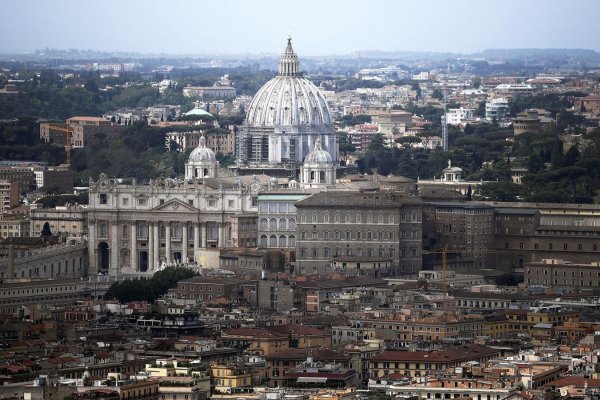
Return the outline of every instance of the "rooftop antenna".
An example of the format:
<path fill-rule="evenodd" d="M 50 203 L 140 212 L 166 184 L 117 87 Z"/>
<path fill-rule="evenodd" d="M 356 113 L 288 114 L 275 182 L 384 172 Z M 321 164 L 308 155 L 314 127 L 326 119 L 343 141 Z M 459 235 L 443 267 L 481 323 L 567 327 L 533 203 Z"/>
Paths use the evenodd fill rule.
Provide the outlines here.
<path fill-rule="evenodd" d="M 442 118 L 442 141 L 443 151 L 448 151 L 448 138 L 447 115 L 447 91 L 446 84 L 448 79 L 450 67 L 448 62 L 447 73 L 443 85 L 443 110 L 444 112 Z"/>

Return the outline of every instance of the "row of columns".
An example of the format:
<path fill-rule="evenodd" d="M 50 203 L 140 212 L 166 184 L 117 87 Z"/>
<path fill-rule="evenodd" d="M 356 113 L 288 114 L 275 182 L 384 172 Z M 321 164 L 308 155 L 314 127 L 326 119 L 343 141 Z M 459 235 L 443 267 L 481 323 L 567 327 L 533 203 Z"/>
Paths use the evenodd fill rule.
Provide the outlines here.
<path fill-rule="evenodd" d="M 120 257 L 123 238 L 119 234 L 124 224 L 130 225 L 129 269 L 133 271 L 139 271 L 138 222 L 124 222 L 111 223 L 108 230 L 110 236 L 109 245 L 109 269 L 112 273 L 121 272 Z M 179 222 L 182 226 L 181 245 L 181 259 L 183 263 L 188 259 L 196 259 L 200 249 L 208 246 L 209 225 L 214 223 L 203 222 L 199 223 L 191 223 L 193 230 L 193 254 L 189 250 L 189 236 L 188 231 L 190 222 Z M 148 270 L 155 269 L 161 261 L 160 252 L 160 246 L 161 242 L 160 231 L 161 222 L 149 222 L 148 231 Z M 90 267 L 90 273 L 98 273 L 98 244 L 105 240 L 100 235 L 98 222 L 90 223 L 89 235 Z M 172 231 L 171 222 L 163 222 L 165 229 L 164 245 L 166 262 L 173 262 L 172 253 L 173 248 L 172 241 Z M 218 226 L 217 247 L 223 247 L 225 243 L 225 234 L 224 223 L 216 223 Z"/>

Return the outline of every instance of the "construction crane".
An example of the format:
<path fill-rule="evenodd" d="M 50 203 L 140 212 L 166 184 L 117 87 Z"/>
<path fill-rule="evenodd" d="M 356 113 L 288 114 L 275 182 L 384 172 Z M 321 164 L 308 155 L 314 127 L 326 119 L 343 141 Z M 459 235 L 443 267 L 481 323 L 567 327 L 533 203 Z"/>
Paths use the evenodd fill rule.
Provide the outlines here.
<path fill-rule="evenodd" d="M 71 165 L 71 155 L 72 145 L 71 141 L 72 141 L 73 128 L 69 125 L 63 126 L 59 125 L 49 124 L 49 129 L 58 131 L 65 132 L 66 136 L 65 148 L 66 156 L 66 164 Z"/>
<path fill-rule="evenodd" d="M 432 254 L 442 254 L 442 269 L 443 289 L 444 293 L 448 293 L 447 270 L 447 254 L 449 253 L 456 254 L 460 254 L 466 251 L 462 250 L 449 250 L 445 248 L 441 248 L 441 249 L 433 251 L 423 251 L 423 255 Z"/>

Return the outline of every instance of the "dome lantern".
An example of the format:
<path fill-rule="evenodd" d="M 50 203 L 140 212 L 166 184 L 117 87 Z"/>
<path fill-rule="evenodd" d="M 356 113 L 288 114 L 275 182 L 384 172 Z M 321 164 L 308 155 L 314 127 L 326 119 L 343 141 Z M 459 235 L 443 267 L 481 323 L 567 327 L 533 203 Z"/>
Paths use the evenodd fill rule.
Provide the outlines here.
<path fill-rule="evenodd" d="M 292 40 L 291 36 L 288 36 L 286 48 L 282 55 L 280 59 L 279 66 L 279 76 L 300 76 L 301 74 L 299 71 L 299 61 L 297 55 L 294 51 L 292 47 L 291 40 Z"/>

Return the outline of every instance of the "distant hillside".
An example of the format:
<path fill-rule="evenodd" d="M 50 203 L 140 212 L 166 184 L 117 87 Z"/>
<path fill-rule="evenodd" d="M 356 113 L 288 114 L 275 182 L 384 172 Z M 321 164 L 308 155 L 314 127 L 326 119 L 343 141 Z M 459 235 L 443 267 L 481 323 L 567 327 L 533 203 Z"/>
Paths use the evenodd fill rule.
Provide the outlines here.
<path fill-rule="evenodd" d="M 487 49 L 475 55 L 488 59 L 517 59 L 522 60 L 529 57 L 540 58 L 568 58 L 572 62 L 600 62 L 600 53 L 593 50 L 585 49 L 557 49 L 551 48 L 547 49 L 529 48 L 525 48 L 521 49 Z"/>

